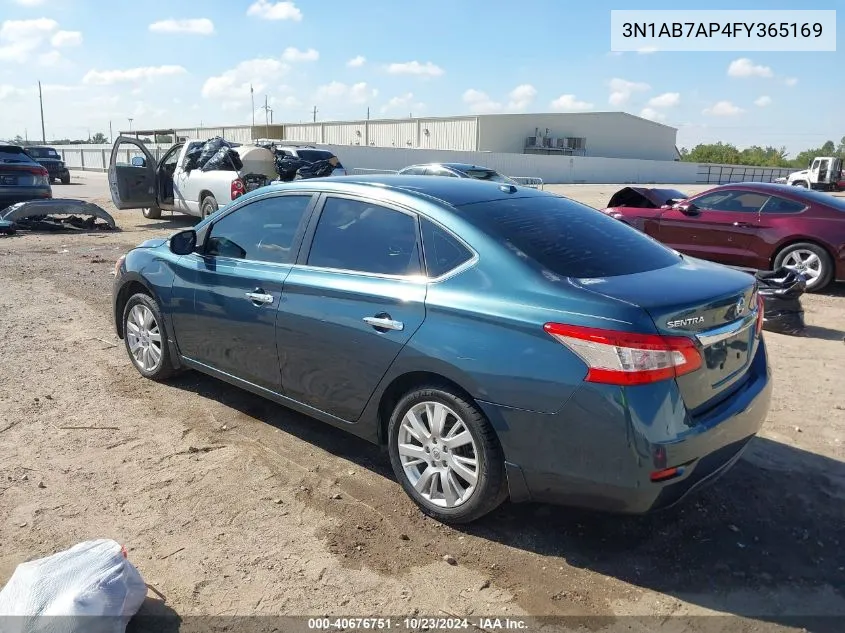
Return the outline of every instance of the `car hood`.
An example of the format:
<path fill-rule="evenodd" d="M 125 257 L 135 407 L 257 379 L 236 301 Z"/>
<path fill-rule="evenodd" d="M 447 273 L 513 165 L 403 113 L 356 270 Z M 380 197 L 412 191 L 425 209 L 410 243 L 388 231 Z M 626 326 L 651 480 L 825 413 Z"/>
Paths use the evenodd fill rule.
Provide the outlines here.
<path fill-rule="evenodd" d="M 636 187 L 625 187 L 614 194 L 609 201 L 607 208 L 622 207 L 659 208 L 664 205 L 669 204 L 671 200 L 677 200 L 689 198 L 687 195 L 677 190 L 671 189 Z"/>
<path fill-rule="evenodd" d="M 168 243 L 170 238 L 151 238 L 139 244 L 136 248 L 158 248 Z"/>

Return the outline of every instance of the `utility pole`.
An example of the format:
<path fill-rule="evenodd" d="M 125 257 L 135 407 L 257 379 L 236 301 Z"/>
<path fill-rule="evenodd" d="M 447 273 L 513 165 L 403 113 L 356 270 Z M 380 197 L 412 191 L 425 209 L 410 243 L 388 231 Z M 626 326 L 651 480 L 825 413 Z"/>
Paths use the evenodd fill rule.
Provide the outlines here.
<path fill-rule="evenodd" d="M 312 115 L 313 117 L 313 122 L 316 122 L 316 117 L 318 110 L 316 104 L 313 109 Z"/>
<path fill-rule="evenodd" d="M 44 119 L 43 104 L 42 89 L 40 79 L 38 82 L 39 94 L 40 110 L 41 118 L 42 138 L 42 142 L 46 145 L 46 136 Z"/>
<path fill-rule="evenodd" d="M 128 118 L 129 126 L 129 130 L 131 133 L 132 129 L 132 124 L 134 119 L 132 118 Z"/>
<path fill-rule="evenodd" d="M 110 119 L 109 124 L 109 139 L 112 144 L 114 141 L 113 133 L 112 128 L 112 122 Z"/>
<path fill-rule="evenodd" d="M 366 117 L 368 121 L 370 118 L 370 109 L 368 106 L 367 111 L 367 115 Z"/>
<path fill-rule="evenodd" d="M 270 108 L 267 95 L 265 95 L 265 103 L 262 108 L 265 112 L 265 138 L 269 138 L 269 126 L 272 114 L 272 109 Z"/>
<path fill-rule="evenodd" d="M 255 109 L 254 92 L 252 84 L 250 84 L 251 103 L 252 107 L 252 125 L 254 128 L 255 124 Z"/>

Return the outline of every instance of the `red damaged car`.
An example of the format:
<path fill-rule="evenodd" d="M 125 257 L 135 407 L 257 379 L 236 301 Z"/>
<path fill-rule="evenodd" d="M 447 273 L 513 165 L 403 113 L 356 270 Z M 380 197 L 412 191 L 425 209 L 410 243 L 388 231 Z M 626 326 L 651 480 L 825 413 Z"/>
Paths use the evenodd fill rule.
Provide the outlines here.
<path fill-rule="evenodd" d="M 771 270 L 783 266 L 802 273 L 807 280 L 807 291 L 818 292 L 834 280 L 845 280 L 845 198 L 807 189 L 772 183 L 734 183 L 718 186 L 689 198 L 677 190 L 640 187 L 627 187 L 614 194 L 603 212 L 631 225 L 681 253 L 731 266 L 760 270 Z"/>

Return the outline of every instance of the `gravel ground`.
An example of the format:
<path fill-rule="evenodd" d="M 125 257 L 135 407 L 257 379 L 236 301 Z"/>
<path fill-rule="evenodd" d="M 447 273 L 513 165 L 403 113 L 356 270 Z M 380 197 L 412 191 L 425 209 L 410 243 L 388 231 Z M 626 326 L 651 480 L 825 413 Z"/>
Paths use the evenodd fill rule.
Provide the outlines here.
<path fill-rule="evenodd" d="M 54 196 L 91 199 L 115 214 L 121 232 L 93 234 L 24 234 L 0 239 L 0 551 L 0 582 L 5 582 L 19 562 L 49 554 L 86 538 L 111 537 L 123 543 L 152 590 L 141 612 L 187 615 L 300 614 L 371 615 L 550 615 L 589 616 L 736 614 L 768 630 L 784 615 L 845 615 L 845 399 L 841 388 L 845 353 L 845 289 L 840 285 L 821 295 L 804 296 L 808 336 L 767 335 L 776 388 L 770 415 L 744 459 L 718 483 L 676 509 L 645 518 L 620 518 L 536 505 L 506 505 L 471 528 L 451 529 L 423 517 L 402 492 L 382 451 L 343 433 L 200 374 L 189 373 L 166 385 L 145 381 L 135 372 L 113 330 L 110 309 L 113 262 L 123 251 L 150 237 L 168 234 L 195 221 L 181 215 L 152 222 L 136 211 L 114 211 L 103 174 L 74 172 L 72 185 L 54 187 Z M 548 188 L 599 207 L 618 186 L 578 185 Z M 704 618 L 692 621 L 688 630 L 715 630 Z"/>

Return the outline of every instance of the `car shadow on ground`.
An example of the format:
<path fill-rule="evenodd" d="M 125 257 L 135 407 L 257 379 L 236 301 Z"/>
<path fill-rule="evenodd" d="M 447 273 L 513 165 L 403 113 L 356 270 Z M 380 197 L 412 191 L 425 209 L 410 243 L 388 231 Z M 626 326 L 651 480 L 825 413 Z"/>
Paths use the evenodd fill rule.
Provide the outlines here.
<path fill-rule="evenodd" d="M 759 436 L 752 441 L 742 460 L 718 481 L 672 508 L 647 516 L 617 516 L 535 504 L 506 504 L 477 523 L 459 528 L 463 532 L 513 548 L 550 557 L 703 607 L 771 622 L 785 622 L 780 616 L 828 616 L 833 608 L 845 619 L 845 463 Z M 172 385 L 218 401 L 254 419 L 260 420 L 385 478 L 396 481 L 384 450 L 335 428 L 290 411 L 264 399 L 192 371 L 175 380 Z M 787 591 L 789 601 L 775 595 Z"/>
<path fill-rule="evenodd" d="M 842 342 L 845 338 L 845 331 L 828 328 L 820 326 L 807 325 L 799 335 L 803 337 L 815 338 L 823 340 L 834 341 L 838 341 Z"/>
<path fill-rule="evenodd" d="M 156 220 L 152 220 L 148 223 L 140 224 L 136 228 L 145 229 L 179 230 L 191 228 L 199 222 L 200 218 L 192 216 L 177 214 L 168 217 L 163 215 L 162 219 Z"/>

